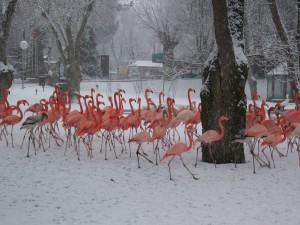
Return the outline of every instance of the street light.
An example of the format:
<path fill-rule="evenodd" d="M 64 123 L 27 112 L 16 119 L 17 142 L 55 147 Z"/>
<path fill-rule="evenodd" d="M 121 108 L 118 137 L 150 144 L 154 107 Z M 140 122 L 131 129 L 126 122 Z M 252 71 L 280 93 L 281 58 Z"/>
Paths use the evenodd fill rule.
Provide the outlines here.
<path fill-rule="evenodd" d="M 25 63 L 26 63 L 25 55 L 25 51 L 28 47 L 29 46 L 27 41 L 24 40 L 20 42 L 20 46 L 22 50 L 22 63 L 23 73 L 21 78 L 22 82 L 22 89 L 24 89 L 24 85 L 25 73 L 26 67 Z"/>

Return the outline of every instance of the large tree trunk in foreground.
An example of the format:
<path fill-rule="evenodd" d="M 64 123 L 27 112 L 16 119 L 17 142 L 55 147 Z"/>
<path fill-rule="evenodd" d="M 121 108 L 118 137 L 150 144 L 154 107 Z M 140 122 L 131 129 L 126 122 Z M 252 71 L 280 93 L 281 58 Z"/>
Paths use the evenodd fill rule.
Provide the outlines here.
<path fill-rule="evenodd" d="M 234 136 L 245 128 L 246 102 L 245 87 L 248 71 L 247 63 L 237 61 L 235 54 L 231 35 L 242 44 L 243 34 L 243 26 L 242 22 L 243 12 L 243 1 L 231 0 L 229 2 L 231 13 L 228 19 L 226 0 L 213 0 L 214 27 L 215 27 L 216 42 L 218 50 L 204 71 L 205 88 L 201 91 L 202 109 L 201 117 L 202 121 L 203 132 L 212 129 L 219 131 L 218 124 L 219 116 L 226 115 L 230 120 L 222 122 L 225 127 L 225 136 L 221 141 L 213 143 L 212 146 L 213 157 L 217 163 L 232 163 L 234 162 L 241 163 L 245 162 L 244 149 L 242 143 L 231 143 Z M 204 146 L 202 153 L 202 161 L 213 163 L 208 150 L 208 146 Z M 229 23 L 228 20 L 240 20 L 239 24 Z M 235 46 L 241 49 L 244 46 Z M 228 29 L 230 25 L 231 30 Z"/>
<path fill-rule="evenodd" d="M 10 1 L 4 15 L 3 15 L 2 19 L 0 26 L 1 26 L 0 47 L 0 68 L 1 66 L 0 75 L 0 89 L 4 88 L 10 88 L 12 84 L 13 78 L 13 67 L 7 63 L 6 52 L 6 46 L 9 35 L 11 24 L 12 19 L 15 9 L 17 2 L 17 0 L 14 0 Z M 0 92 L 0 100 L 3 100 L 3 96 Z"/>

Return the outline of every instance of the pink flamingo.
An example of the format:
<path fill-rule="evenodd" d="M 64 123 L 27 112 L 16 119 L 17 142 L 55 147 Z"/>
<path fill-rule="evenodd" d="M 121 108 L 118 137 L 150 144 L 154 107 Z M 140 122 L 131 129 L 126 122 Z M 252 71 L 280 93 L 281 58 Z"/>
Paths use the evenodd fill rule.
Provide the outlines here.
<path fill-rule="evenodd" d="M 176 117 L 179 120 L 184 123 L 186 123 L 186 122 L 194 117 L 193 109 L 193 105 L 192 105 L 190 93 L 193 91 L 195 94 L 195 90 L 191 88 L 189 88 L 188 91 L 188 97 L 189 105 L 189 109 L 185 109 L 185 108 L 178 111 L 178 113 Z"/>
<path fill-rule="evenodd" d="M 261 151 L 263 152 L 266 147 L 269 146 L 271 152 L 271 156 L 273 163 L 275 169 L 275 165 L 273 155 L 274 150 L 276 150 L 278 152 L 279 156 L 283 156 L 283 154 L 278 151 L 277 146 L 279 144 L 285 141 L 286 139 L 287 134 L 286 130 L 284 126 L 284 124 L 286 121 L 284 118 L 281 122 L 280 120 L 280 126 L 282 130 L 283 131 L 281 132 L 279 132 L 266 136 L 261 145 L 262 146 L 267 146 Z M 282 138 L 281 134 L 283 132 L 283 136 Z M 271 149 L 272 146 L 272 151 Z"/>
<path fill-rule="evenodd" d="M 12 114 L 12 110 L 8 101 L 7 96 L 9 94 L 9 90 L 5 88 L 2 89 L 2 93 L 4 100 L 5 101 L 0 101 L 0 119 L 5 118 L 5 117 L 10 115 Z"/>
<path fill-rule="evenodd" d="M 213 160 L 213 156 L 211 148 L 211 144 L 214 142 L 221 140 L 224 136 L 225 132 L 224 133 L 224 128 L 222 124 L 222 121 L 226 121 L 229 119 L 225 116 L 221 116 L 218 121 L 218 124 L 220 129 L 220 133 L 214 130 L 209 130 L 205 132 L 196 139 L 195 142 L 201 142 L 207 144 L 209 144 L 209 153 L 211 158 L 214 163 L 214 164 L 216 168 L 216 163 L 214 159 Z M 198 153 L 200 146 L 197 149 L 197 153 L 195 167 L 197 166 L 198 157 Z"/>
<path fill-rule="evenodd" d="M 263 161 L 258 155 L 259 154 L 255 154 L 254 149 L 257 142 L 259 142 L 260 139 L 267 136 L 268 134 L 268 129 L 263 125 L 259 124 L 255 124 L 246 130 L 244 134 L 236 140 L 233 141 L 236 142 L 245 142 L 248 146 L 253 159 L 253 173 L 255 174 L 255 159 L 260 165 L 261 166 L 268 166 L 268 164 Z M 264 155 L 268 161 L 269 161 L 265 154 L 263 153 Z"/>
<path fill-rule="evenodd" d="M 40 103 L 36 103 L 32 105 L 31 105 L 25 110 L 24 114 L 26 114 L 26 112 L 38 113 L 42 111 L 44 111 L 45 107 L 46 99 L 42 99 L 41 98 Z"/>
<path fill-rule="evenodd" d="M 180 136 L 176 128 L 178 127 L 181 122 L 175 117 L 173 117 L 172 112 L 174 108 L 173 107 L 174 102 L 175 102 L 173 98 L 168 97 L 167 99 L 168 113 L 168 118 L 166 126 L 169 129 L 171 129 L 173 130 L 173 140 L 175 140 L 175 131 L 178 135 L 179 139 L 180 142 Z M 172 130 L 169 130 L 168 132 L 170 135 L 170 131 Z"/>
<path fill-rule="evenodd" d="M 175 156 L 179 156 L 184 166 L 196 181 L 197 180 L 200 178 L 196 178 L 188 168 L 184 162 L 182 158 L 181 154 L 188 151 L 192 148 L 192 138 L 191 133 L 193 129 L 193 127 L 194 126 L 190 125 L 186 128 L 189 141 L 189 145 L 188 146 L 184 143 L 180 142 L 181 143 L 177 143 L 171 146 L 164 155 L 161 160 L 163 160 L 168 157 L 171 156 L 173 156 L 172 157 L 168 164 L 170 177 L 170 180 L 172 180 L 171 172 L 170 168 L 170 164 L 172 160 L 173 160 Z"/>
<path fill-rule="evenodd" d="M 0 124 L 0 126 L 5 125 L 5 126 L 10 125 L 12 126 L 11 132 L 12 146 L 13 147 L 14 147 L 13 136 L 13 129 L 14 125 L 20 122 L 23 118 L 23 113 L 21 109 L 20 110 L 20 105 L 23 104 L 28 104 L 27 100 L 19 100 L 17 103 L 16 107 L 13 108 L 17 109 L 20 114 L 20 116 L 14 115 L 10 115 L 4 118 L 3 119 Z M 8 147 L 8 143 L 7 141 L 7 145 Z"/>
<path fill-rule="evenodd" d="M 152 141 L 152 138 L 149 133 L 145 131 L 142 131 L 137 133 L 127 142 L 134 142 L 138 144 L 138 147 L 136 153 L 138 161 L 138 168 L 140 168 L 140 166 L 139 155 L 140 155 L 145 158 L 148 162 L 153 163 L 153 162 L 144 155 L 139 152 L 140 148 L 141 149 L 143 150 L 141 146 L 144 142 L 148 142 L 148 143 Z"/>

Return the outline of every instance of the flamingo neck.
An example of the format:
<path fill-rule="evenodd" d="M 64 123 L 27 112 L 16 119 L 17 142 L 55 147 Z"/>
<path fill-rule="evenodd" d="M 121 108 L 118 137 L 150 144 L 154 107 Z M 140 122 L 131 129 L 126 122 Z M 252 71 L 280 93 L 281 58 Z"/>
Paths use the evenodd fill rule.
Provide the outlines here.
<path fill-rule="evenodd" d="M 134 110 L 132 104 L 133 99 L 130 99 L 129 102 L 132 114 L 134 114 Z"/>
<path fill-rule="evenodd" d="M 120 93 L 116 92 L 114 94 L 114 101 L 117 113 L 119 112 L 119 108 L 117 100 L 117 95 Z"/>
<path fill-rule="evenodd" d="M 160 92 L 159 97 L 159 109 L 160 109 L 162 104 L 162 100 L 163 92 Z"/>
<path fill-rule="evenodd" d="M 140 118 L 141 115 L 141 101 L 139 101 L 138 114 Z"/>
<path fill-rule="evenodd" d="M 187 133 L 189 141 L 189 145 L 187 146 L 187 150 L 185 151 L 189 151 L 192 147 L 193 142 L 191 134 L 189 130 L 187 130 Z"/>
<path fill-rule="evenodd" d="M 95 92 L 95 91 L 92 87 L 91 90 L 91 96 L 93 106 L 94 104 L 94 99 L 93 95 Z"/>
<path fill-rule="evenodd" d="M 19 121 L 21 121 L 23 118 L 23 113 L 21 109 L 20 110 L 20 106 L 21 102 L 18 102 L 17 105 L 17 109 L 20 113 Z"/>
<path fill-rule="evenodd" d="M 80 105 L 80 114 L 83 114 L 83 108 L 80 100 L 82 96 L 80 95 L 77 96 L 79 107 Z"/>
<path fill-rule="evenodd" d="M 201 112 L 201 105 L 203 104 L 199 103 L 198 106 L 198 112 Z"/>
<path fill-rule="evenodd" d="M 283 124 L 281 124 L 281 128 L 283 132 L 283 138 L 282 138 L 280 143 L 284 142 L 286 140 L 287 134 L 286 130 Z"/>
<path fill-rule="evenodd" d="M 261 121 L 262 121 L 266 119 L 266 115 L 264 107 L 265 106 L 265 102 L 263 100 L 263 102 L 260 109 L 261 113 Z"/>
<path fill-rule="evenodd" d="M 170 122 L 172 118 L 171 106 L 172 107 L 171 101 L 169 98 L 167 101 L 168 111 L 168 115 L 169 113 L 168 117 L 169 115 L 168 122 Z"/>
<path fill-rule="evenodd" d="M 278 113 L 275 113 L 277 121 L 276 120 L 276 125 L 279 125 L 280 121 L 280 117 Z"/>
<path fill-rule="evenodd" d="M 222 123 L 222 119 L 220 118 L 218 122 L 218 123 L 220 130 L 220 138 L 224 137 L 225 132 L 224 131 L 224 127 Z"/>
<path fill-rule="evenodd" d="M 155 103 L 152 103 L 154 107 L 154 111 L 157 112 L 157 107 Z"/>
<path fill-rule="evenodd" d="M 193 108 L 191 100 L 190 93 L 192 90 L 189 90 L 188 93 L 188 98 L 190 109 L 191 111 Z"/>
<path fill-rule="evenodd" d="M 150 104 L 148 100 L 148 92 L 150 92 L 147 88 L 145 91 L 145 97 L 147 105 L 147 109 L 149 110 L 150 108 Z"/>

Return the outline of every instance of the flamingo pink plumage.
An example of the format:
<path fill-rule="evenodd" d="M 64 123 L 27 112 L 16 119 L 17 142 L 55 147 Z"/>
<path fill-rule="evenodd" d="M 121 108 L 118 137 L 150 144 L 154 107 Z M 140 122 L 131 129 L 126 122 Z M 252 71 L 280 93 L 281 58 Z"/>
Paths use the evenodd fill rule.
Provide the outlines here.
<path fill-rule="evenodd" d="M 201 142 L 207 144 L 209 144 L 209 153 L 215 166 L 216 166 L 215 161 L 213 158 L 213 155 L 211 150 L 211 146 L 212 142 L 215 142 L 220 140 L 224 137 L 225 131 L 224 133 L 224 128 L 222 124 L 222 121 L 225 121 L 229 119 L 225 116 L 221 116 L 218 121 L 218 124 L 220 129 L 220 133 L 215 130 L 209 130 L 205 132 L 196 139 L 195 142 Z M 197 164 L 198 152 L 199 148 L 198 147 L 197 152 L 196 162 L 195 167 Z"/>
<path fill-rule="evenodd" d="M 153 163 L 152 161 L 148 159 L 145 155 L 142 154 L 138 151 L 142 148 L 141 145 L 145 142 L 151 142 L 152 140 L 152 138 L 149 133 L 145 131 L 142 131 L 137 133 L 127 142 L 134 142 L 138 144 L 138 147 L 136 152 L 138 161 L 138 168 L 140 168 L 139 155 L 140 155 L 145 158 L 148 162 Z"/>
<path fill-rule="evenodd" d="M 194 126 L 190 125 L 186 128 L 189 141 L 189 145 L 188 146 L 184 143 L 180 142 L 181 143 L 177 143 L 171 146 L 164 155 L 161 160 L 163 160 L 168 157 L 171 156 L 173 156 L 169 162 L 168 164 L 170 177 L 170 180 L 172 180 L 171 172 L 170 168 L 170 164 L 172 160 L 173 160 L 175 156 L 179 156 L 184 166 L 189 172 L 195 180 L 199 179 L 195 177 L 188 168 L 185 164 L 182 158 L 181 154 L 188 151 L 192 148 L 192 138 L 191 133 L 193 129 L 193 127 Z"/>

